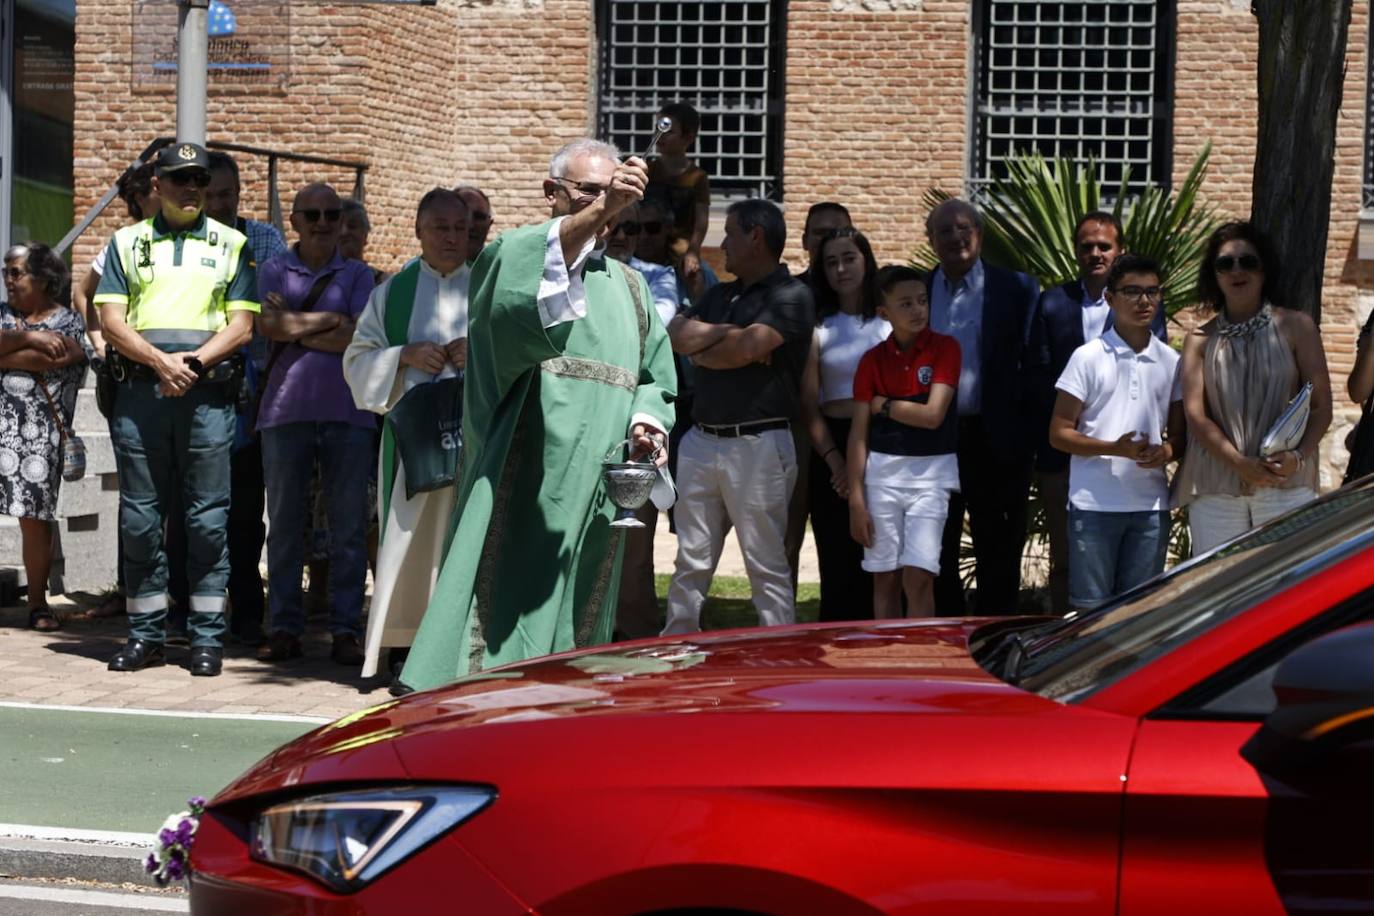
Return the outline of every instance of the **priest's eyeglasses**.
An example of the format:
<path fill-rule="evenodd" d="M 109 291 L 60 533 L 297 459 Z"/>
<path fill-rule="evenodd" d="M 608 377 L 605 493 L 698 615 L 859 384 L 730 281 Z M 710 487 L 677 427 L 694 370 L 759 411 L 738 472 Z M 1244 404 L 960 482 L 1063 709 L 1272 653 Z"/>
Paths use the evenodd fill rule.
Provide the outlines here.
<path fill-rule="evenodd" d="M 569 186 L 568 194 L 571 200 L 576 203 L 590 202 L 605 193 L 609 186 L 575 182 L 565 177 L 555 176 L 552 180 L 565 183 Z"/>

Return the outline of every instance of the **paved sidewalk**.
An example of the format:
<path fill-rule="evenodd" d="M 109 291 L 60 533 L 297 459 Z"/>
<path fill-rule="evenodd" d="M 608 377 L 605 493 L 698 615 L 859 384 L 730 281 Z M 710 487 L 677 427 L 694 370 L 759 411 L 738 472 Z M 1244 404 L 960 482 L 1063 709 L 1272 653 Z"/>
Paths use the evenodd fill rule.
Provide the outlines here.
<path fill-rule="evenodd" d="M 280 664 L 258 663 L 250 647 L 227 645 L 224 673 L 218 678 L 192 678 L 186 668 L 190 651 L 184 644 L 168 646 L 168 665 L 133 673 L 107 672 L 106 663 L 126 639 L 126 620 L 123 616 L 90 621 L 76 617 L 95 597 L 81 594 L 53 599 L 50 606 L 66 621 L 63 629 L 51 634 L 26 630 L 27 614 L 23 607 L 0 608 L 0 701 L 79 707 L 128 708 L 239 714 L 283 714 L 333 719 L 387 699 L 387 677 L 361 679 L 356 668 L 345 668 L 331 662 L 324 617 L 312 617 L 305 642 L 305 657 Z M 666 515 L 662 514 L 655 538 L 655 566 L 658 573 L 671 573 L 677 540 L 667 529 Z M 732 534 L 717 573 L 722 576 L 744 576 L 744 569 Z M 816 581 L 815 555 L 809 532 L 802 553 L 801 581 Z"/>
<path fill-rule="evenodd" d="M 385 678 L 361 679 L 356 667 L 342 667 L 329 660 L 329 639 L 322 619 L 315 619 L 305 641 L 305 657 L 280 664 L 257 662 L 250 647 L 228 645 L 223 676 L 215 678 L 192 678 L 186 668 L 190 648 L 172 643 L 168 648 L 168 665 L 131 673 L 108 672 L 106 662 L 126 641 L 126 620 L 123 616 L 94 621 L 74 618 L 82 606 L 69 599 L 58 598 L 49 603 L 66 620 L 63 629 L 49 634 L 26 629 L 27 613 L 23 607 L 0 609 L 0 701 L 83 707 L 131 708 L 240 714 L 287 714 L 333 719 L 388 698 Z"/>

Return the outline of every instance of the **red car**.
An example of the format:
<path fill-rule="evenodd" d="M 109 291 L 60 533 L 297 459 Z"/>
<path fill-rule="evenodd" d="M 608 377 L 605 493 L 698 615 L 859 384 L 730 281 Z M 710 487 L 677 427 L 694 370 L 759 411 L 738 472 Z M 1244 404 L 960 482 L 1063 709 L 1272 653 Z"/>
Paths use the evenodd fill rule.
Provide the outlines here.
<path fill-rule="evenodd" d="M 278 750 L 214 799 L 197 835 L 190 903 L 195 914 L 628 914 L 632 913 L 1247 914 L 1374 912 L 1374 861 L 1369 798 L 1374 792 L 1374 623 L 1374 497 L 1374 482 L 1338 491 L 1092 611 L 1068 618 L 946 619 L 801 626 L 645 641 L 556 656 L 495 670 L 346 717 Z"/>

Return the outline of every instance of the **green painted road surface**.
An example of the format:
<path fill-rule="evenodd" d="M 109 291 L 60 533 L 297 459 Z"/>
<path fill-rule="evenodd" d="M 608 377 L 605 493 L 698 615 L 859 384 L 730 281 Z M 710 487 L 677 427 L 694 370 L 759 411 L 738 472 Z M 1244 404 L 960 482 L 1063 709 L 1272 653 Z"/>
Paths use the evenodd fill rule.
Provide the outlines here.
<path fill-rule="evenodd" d="M 0 823 L 93 830 L 155 833 L 167 815 L 183 810 L 188 798 L 198 794 L 209 798 L 278 746 L 318 726 L 311 722 L 229 719 L 0 707 Z"/>

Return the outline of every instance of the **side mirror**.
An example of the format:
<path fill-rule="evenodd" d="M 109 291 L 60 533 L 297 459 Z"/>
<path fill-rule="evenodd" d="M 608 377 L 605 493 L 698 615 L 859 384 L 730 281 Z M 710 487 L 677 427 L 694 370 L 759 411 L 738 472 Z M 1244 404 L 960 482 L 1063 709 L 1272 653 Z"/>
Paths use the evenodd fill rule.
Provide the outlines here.
<path fill-rule="evenodd" d="M 1261 728 L 1241 749 L 1241 756 L 1262 774 L 1300 788 L 1319 785 L 1328 791 L 1346 783 L 1363 785 L 1374 768 L 1374 623 L 1364 623 L 1321 636 L 1290 654 L 1277 668 L 1272 686 L 1278 703 Z"/>

